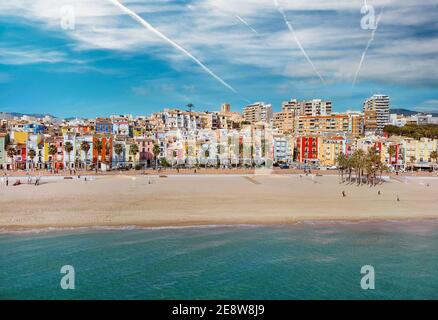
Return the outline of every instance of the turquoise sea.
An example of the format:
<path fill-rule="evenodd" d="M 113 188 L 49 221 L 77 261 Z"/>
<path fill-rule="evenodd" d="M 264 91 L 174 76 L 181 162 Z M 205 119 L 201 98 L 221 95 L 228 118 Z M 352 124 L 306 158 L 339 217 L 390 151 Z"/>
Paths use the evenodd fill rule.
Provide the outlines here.
<path fill-rule="evenodd" d="M 438 221 L 393 222 L 334 223 L 303 223 L 287 226 L 266 227 L 256 226 L 218 226 L 185 228 L 127 229 L 119 230 L 87 229 L 6 234 L 0 234 L 0 299 L 402 299 L 438 299 Z M 61 275 L 60 270 L 63 265 L 72 265 L 75 270 L 75 290 L 63 290 L 60 286 Z M 373 265 L 375 272 L 375 290 L 363 290 L 360 285 L 361 275 L 360 270 L 363 265 Z"/>

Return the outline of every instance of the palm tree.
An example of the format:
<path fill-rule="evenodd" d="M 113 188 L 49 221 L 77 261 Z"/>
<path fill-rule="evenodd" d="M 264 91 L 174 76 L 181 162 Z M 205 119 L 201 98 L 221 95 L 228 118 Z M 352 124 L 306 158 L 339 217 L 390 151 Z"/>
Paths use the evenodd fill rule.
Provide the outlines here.
<path fill-rule="evenodd" d="M 337 159 L 336 164 L 337 162 L 338 169 L 340 173 L 342 183 L 343 181 L 344 183 L 344 171 L 347 167 L 348 165 L 347 163 L 348 159 L 345 154 L 341 152 L 338 156 Z"/>
<path fill-rule="evenodd" d="M 97 154 L 96 171 L 96 173 L 99 168 L 99 158 L 101 154 L 103 148 L 103 144 L 101 140 L 99 139 L 98 138 L 94 144 L 94 149 L 96 150 Z"/>
<path fill-rule="evenodd" d="M 185 151 L 185 159 L 186 157 L 185 161 L 187 167 L 189 160 L 189 146 L 187 142 L 184 147 Z"/>
<path fill-rule="evenodd" d="M 186 105 L 189 110 L 189 119 L 191 125 L 192 115 L 192 110 L 194 107 L 195 106 L 191 103 L 189 103 Z"/>
<path fill-rule="evenodd" d="M 436 162 L 438 163 L 438 152 L 434 150 L 434 152 L 433 150 L 430 154 L 430 158 Z"/>
<path fill-rule="evenodd" d="M 32 166 L 31 164 L 31 169 L 33 169 L 33 165 L 34 163 L 33 161 L 36 155 L 36 153 L 34 149 L 30 149 L 28 152 L 28 157 L 30 158 L 31 162 Z"/>
<path fill-rule="evenodd" d="M 88 153 L 90 149 L 90 144 L 86 141 L 82 141 L 81 144 L 81 149 L 85 154 L 85 169 L 87 169 Z"/>
<path fill-rule="evenodd" d="M 120 156 L 121 155 L 123 151 L 123 147 L 122 144 L 119 143 L 114 146 L 114 152 L 116 153 L 117 157 L 117 165 L 119 168 Z"/>
<path fill-rule="evenodd" d="M 207 161 L 210 155 L 210 153 L 209 149 L 206 149 L 204 153 L 205 165 L 205 170 L 207 167 Z"/>
<path fill-rule="evenodd" d="M 64 149 L 66 153 L 67 151 L 68 157 L 68 166 L 70 169 L 71 157 L 70 159 L 71 153 L 73 150 L 73 146 L 71 142 L 67 141 L 64 145 Z"/>
<path fill-rule="evenodd" d="M 396 149 L 395 145 L 390 145 L 388 149 L 389 159 L 389 164 L 393 164 L 392 159 L 396 153 Z"/>
<path fill-rule="evenodd" d="M 136 161 L 136 155 L 139 153 L 139 149 L 138 145 L 134 143 L 135 144 L 131 144 L 130 147 L 129 151 L 134 157 L 134 164 Z"/>
<path fill-rule="evenodd" d="M 160 148 L 161 147 L 157 144 L 155 144 L 153 148 L 153 152 L 155 160 L 156 165 L 156 169 L 158 165 L 158 160 L 157 158 L 161 151 Z"/>
<path fill-rule="evenodd" d="M 172 153 L 173 158 L 172 161 L 172 170 L 174 165 L 175 159 L 177 156 L 177 152 L 175 149 Z"/>
<path fill-rule="evenodd" d="M 366 155 L 364 151 L 360 149 L 353 151 L 352 160 L 352 168 L 353 166 L 356 172 L 356 180 L 359 186 L 361 183 L 362 177 L 364 168 L 365 168 L 366 159 Z"/>
<path fill-rule="evenodd" d="M 239 142 L 239 166 L 242 166 L 241 161 L 241 159 L 243 163 L 243 157 L 244 147 L 243 142 Z"/>
<path fill-rule="evenodd" d="M 367 183 L 370 183 L 375 186 L 376 174 L 379 169 L 379 165 L 380 161 L 378 156 L 375 151 L 374 148 L 369 148 L 366 157 L 365 166 L 367 174 Z"/>
<path fill-rule="evenodd" d="M 11 157 L 11 164 L 14 169 L 15 169 L 15 165 L 14 158 L 17 153 L 17 150 L 12 146 L 8 146 L 7 150 L 7 154 L 10 159 Z"/>
<path fill-rule="evenodd" d="M 53 156 L 52 157 L 52 163 L 53 161 L 52 168 L 54 171 L 56 164 L 56 159 L 55 155 L 56 156 L 58 152 L 57 148 L 55 144 L 51 144 L 49 147 L 48 151 L 49 155 Z"/>
<path fill-rule="evenodd" d="M 432 151 L 430 154 L 430 158 L 436 161 L 437 163 L 438 161 L 438 152 L 436 151 Z"/>

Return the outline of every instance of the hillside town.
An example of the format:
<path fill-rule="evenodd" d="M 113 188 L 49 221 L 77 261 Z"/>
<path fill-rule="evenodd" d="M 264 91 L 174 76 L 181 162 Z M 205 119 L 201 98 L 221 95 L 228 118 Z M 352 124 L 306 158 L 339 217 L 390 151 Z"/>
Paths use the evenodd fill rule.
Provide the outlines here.
<path fill-rule="evenodd" d="M 409 170 L 431 171 L 437 168 L 438 137 L 437 132 L 438 118 L 428 114 L 421 113 L 410 115 L 390 114 L 390 97 L 383 95 L 374 95 L 364 101 L 362 109 L 356 111 L 334 112 L 331 101 L 317 99 L 302 101 L 294 99 L 282 103 L 281 112 L 273 112 L 272 105 L 260 102 L 245 106 L 242 113 L 231 110 L 230 104 L 223 104 L 218 111 L 199 111 L 192 103 L 181 109 L 165 109 L 147 116 L 115 115 L 90 119 L 77 118 L 61 119 L 50 116 L 41 116 L 0 114 L 0 170 L 45 170 L 51 173 L 62 171 L 90 170 L 101 171 L 158 168 L 244 168 L 270 166 L 289 168 L 337 169 L 341 157 L 350 157 L 357 149 L 367 153 L 371 149 L 388 171 L 403 172 Z"/>

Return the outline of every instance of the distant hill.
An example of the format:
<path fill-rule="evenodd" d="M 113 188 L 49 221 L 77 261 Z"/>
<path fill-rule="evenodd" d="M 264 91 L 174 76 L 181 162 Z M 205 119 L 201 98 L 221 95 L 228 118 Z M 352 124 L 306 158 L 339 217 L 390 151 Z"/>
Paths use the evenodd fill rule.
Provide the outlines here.
<path fill-rule="evenodd" d="M 29 114 L 25 113 L 9 112 L 0 112 L 0 118 L 19 117 L 26 115 L 31 117 L 42 118 L 46 116 L 49 116 L 53 118 L 57 118 L 56 117 L 50 114 L 46 114 L 30 113 Z"/>
<path fill-rule="evenodd" d="M 406 109 L 398 108 L 394 109 L 390 109 L 390 113 L 402 114 L 406 116 L 414 115 L 420 113 L 420 111 L 414 111 Z M 433 117 L 438 117 L 438 112 L 429 112 L 423 111 L 423 112 L 428 114 L 432 114 Z"/>

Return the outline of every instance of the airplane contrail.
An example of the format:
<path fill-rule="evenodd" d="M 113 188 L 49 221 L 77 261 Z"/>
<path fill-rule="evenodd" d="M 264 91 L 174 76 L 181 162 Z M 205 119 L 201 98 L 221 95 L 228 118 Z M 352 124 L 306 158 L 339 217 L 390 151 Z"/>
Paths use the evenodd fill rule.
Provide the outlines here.
<path fill-rule="evenodd" d="M 357 69 L 353 80 L 352 87 L 354 87 L 357 80 L 358 75 L 362 66 L 364 59 L 370 46 L 374 39 L 376 31 L 377 31 L 378 25 L 383 12 L 383 9 L 378 16 L 376 20 L 376 26 L 372 31 L 370 38 L 368 41 L 364 51 L 363 52 Z"/>
<path fill-rule="evenodd" d="M 252 27 L 251 26 L 247 21 L 238 15 L 235 15 L 236 18 L 246 26 L 253 32 L 258 36 L 260 36 L 260 34 Z"/>
<path fill-rule="evenodd" d="M 314 71 L 323 83 L 325 84 L 325 82 L 323 78 L 316 68 L 312 61 L 304 49 L 299 40 L 293 27 L 288 20 L 283 9 L 282 8 L 279 4 L 277 0 L 273 0 L 274 4 L 279 12 L 281 14 L 286 25 L 293 36 L 295 41 L 303 54 L 309 63 L 312 67 Z"/>
<path fill-rule="evenodd" d="M 190 58 L 195 62 L 205 71 L 227 88 L 247 101 L 249 100 L 240 95 L 236 89 L 235 89 L 212 71 L 199 60 L 188 51 L 172 40 L 158 30 L 130 9 L 123 5 L 117 0 L 108 0 L 113 4 L 129 15 L 135 20 L 141 24 L 146 28 L 167 42 Z"/>

